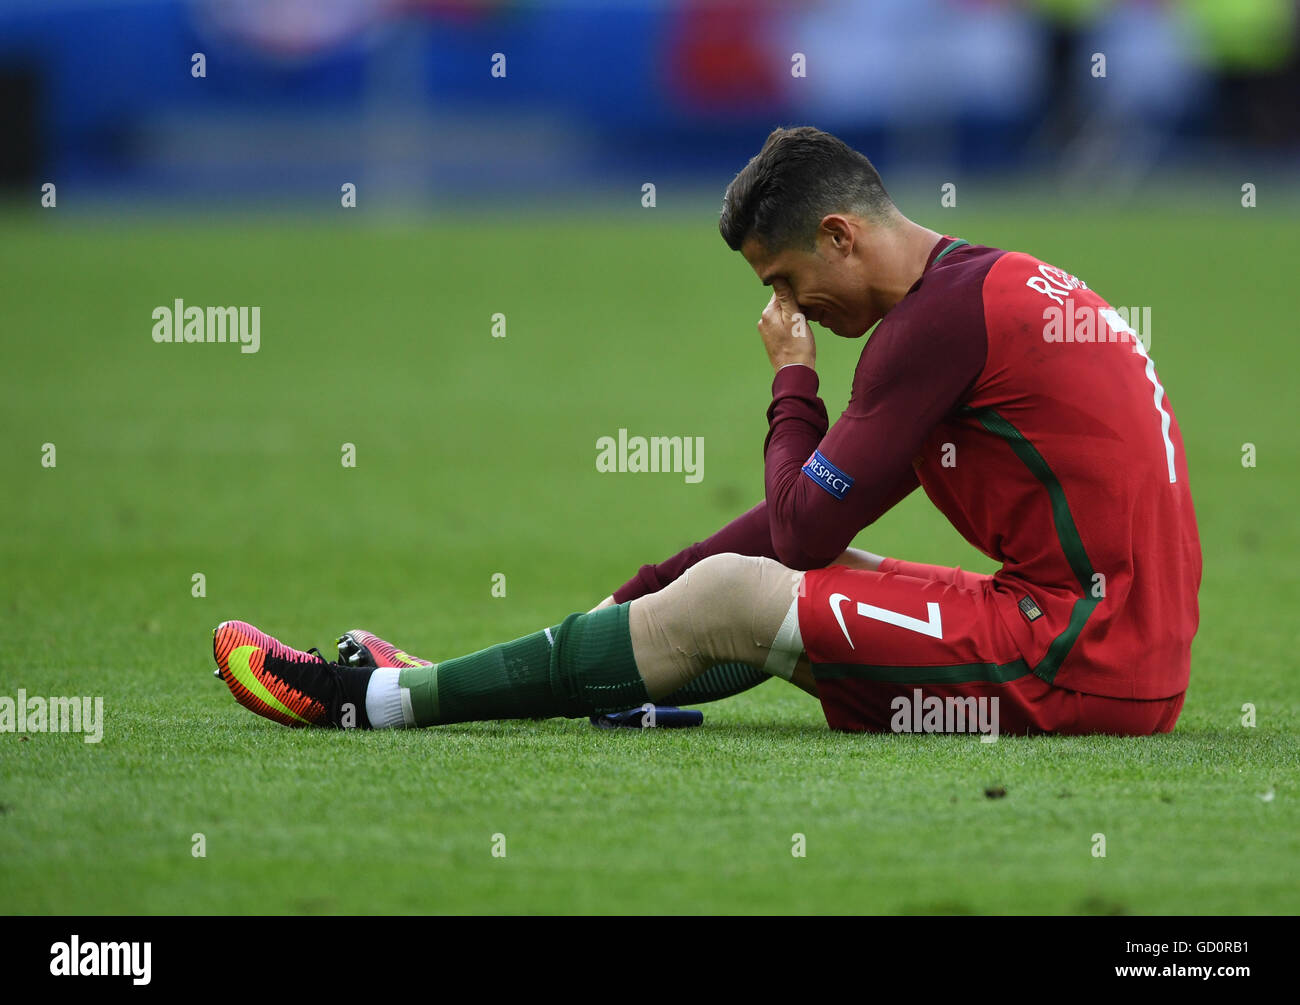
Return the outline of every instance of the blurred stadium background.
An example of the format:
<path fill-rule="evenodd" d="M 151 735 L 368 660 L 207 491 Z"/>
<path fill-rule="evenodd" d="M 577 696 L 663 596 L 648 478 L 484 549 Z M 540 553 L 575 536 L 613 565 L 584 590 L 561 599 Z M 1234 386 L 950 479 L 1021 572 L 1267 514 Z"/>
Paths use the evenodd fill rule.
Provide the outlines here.
<path fill-rule="evenodd" d="M 7 0 L 0 4 L 0 107 L 5 137 L 0 186 L 29 194 L 35 184 L 57 177 L 68 208 L 99 199 L 125 206 L 175 199 L 189 206 L 259 198 L 310 203 L 349 180 L 358 183 L 366 208 L 462 205 L 466 199 L 519 200 L 637 190 L 646 179 L 718 192 L 772 125 L 814 122 L 866 150 L 895 186 L 912 175 L 1031 174 L 1066 187 L 1127 194 L 1160 171 L 1204 172 L 1230 159 L 1248 158 L 1261 170 L 1294 170 L 1300 127 L 1296 0 L 767 0 L 763 2 L 491 2 L 420 0 Z M 505 77 L 489 74 L 491 53 L 506 55 Z M 806 78 L 789 72 L 796 51 L 808 57 Z M 192 53 L 206 56 L 206 78 L 191 76 Z M 1106 78 L 1092 77 L 1093 53 L 1107 57 Z"/>

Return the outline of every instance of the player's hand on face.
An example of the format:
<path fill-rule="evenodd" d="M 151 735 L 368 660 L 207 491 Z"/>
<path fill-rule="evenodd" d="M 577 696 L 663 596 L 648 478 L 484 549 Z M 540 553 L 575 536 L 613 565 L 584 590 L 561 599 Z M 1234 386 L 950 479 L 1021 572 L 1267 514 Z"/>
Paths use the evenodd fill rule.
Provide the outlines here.
<path fill-rule="evenodd" d="M 801 311 L 788 284 L 783 279 L 775 279 L 772 284 L 773 294 L 757 325 L 770 361 L 776 371 L 786 364 L 799 363 L 814 367 L 816 353 L 815 342 L 806 319 Z"/>

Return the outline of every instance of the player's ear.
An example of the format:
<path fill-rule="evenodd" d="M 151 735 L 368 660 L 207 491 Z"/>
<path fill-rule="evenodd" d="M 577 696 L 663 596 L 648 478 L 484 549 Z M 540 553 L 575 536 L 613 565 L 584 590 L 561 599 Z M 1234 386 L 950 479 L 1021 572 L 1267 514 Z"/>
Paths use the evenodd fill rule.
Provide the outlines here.
<path fill-rule="evenodd" d="M 853 251 L 855 236 L 853 229 L 848 220 L 840 214 L 829 214 L 822 219 L 819 229 L 829 251 L 833 254 L 846 257 Z"/>

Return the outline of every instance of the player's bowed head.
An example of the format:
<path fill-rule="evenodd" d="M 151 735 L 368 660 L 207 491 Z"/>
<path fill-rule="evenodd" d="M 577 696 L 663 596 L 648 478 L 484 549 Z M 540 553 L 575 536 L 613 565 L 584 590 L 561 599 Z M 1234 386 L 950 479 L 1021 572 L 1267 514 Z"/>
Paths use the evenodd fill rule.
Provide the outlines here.
<path fill-rule="evenodd" d="M 898 211 L 870 160 L 830 134 L 807 126 L 772 131 L 760 151 L 728 185 L 718 227 L 729 247 L 740 252 L 773 295 L 757 326 L 775 369 L 793 362 L 813 366 L 816 348 L 805 323 L 812 320 L 844 338 L 862 337 L 907 293 L 921 275 L 940 234 L 911 222 Z"/>

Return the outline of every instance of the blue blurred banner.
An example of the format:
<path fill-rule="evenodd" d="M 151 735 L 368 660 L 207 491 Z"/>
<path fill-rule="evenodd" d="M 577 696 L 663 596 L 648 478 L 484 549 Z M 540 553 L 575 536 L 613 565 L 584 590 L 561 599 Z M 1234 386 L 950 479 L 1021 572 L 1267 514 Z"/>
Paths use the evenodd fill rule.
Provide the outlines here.
<path fill-rule="evenodd" d="M 8 143 L 0 183 L 20 187 L 51 176 L 74 188 L 127 190 L 166 197 L 196 193 L 293 197 L 362 177 L 395 205 L 480 192 L 534 193 L 616 185 L 643 175 L 700 177 L 739 167 L 773 125 L 809 122 L 836 131 L 883 162 L 910 155 L 969 169 L 1032 168 L 1096 137 L 1142 159 L 1188 156 L 1210 144 L 1237 152 L 1297 150 L 1296 6 L 1293 0 L 1221 0 L 1181 3 L 1056 0 L 1034 4 L 975 0 L 807 0 L 778 3 L 460 3 L 407 0 L 161 0 L 77 2 L 12 0 L 0 6 L 0 101 Z"/>

